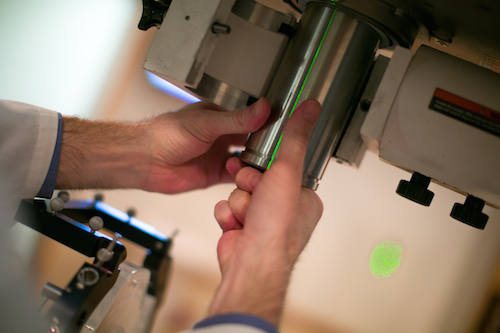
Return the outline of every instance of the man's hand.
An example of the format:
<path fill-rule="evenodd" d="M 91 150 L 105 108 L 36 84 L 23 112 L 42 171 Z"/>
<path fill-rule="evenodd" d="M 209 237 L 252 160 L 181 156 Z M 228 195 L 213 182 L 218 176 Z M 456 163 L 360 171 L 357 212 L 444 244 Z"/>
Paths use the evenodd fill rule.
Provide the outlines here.
<path fill-rule="evenodd" d="M 242 312 L 260 316 L 277 326 L 282 312 L 286 291 L 294 265 L 309 239 L 322 213 L 323 208 L 320 198 L 310 189 L 302 187 L 303 164 L 309 137 L 322 107 L 315 101 L 307 100 L 299 107 L 288 121 L 285 127 L 279 155 L 270 168 L 263 174 L 250 167 L 245 167 L 236 159 L 228 160 L 227 168 L 231 174 L 236 174 L 236 188 L 227 201 L 220 201 L 215 208 L 215 216 L 224 233 L 218 243 L 218 257 L 222 274 L 222 281 L 210 310 L 211 315 L 233 312 Z"/>
<path fill-rule="evenodd" d="M 155 192 L 170 193 L 177 193 L 209 186 L 217 183 L 233 181 L 234 177 L 227 172 L 224 166 L 230 155 L 227 148 L 231 145 L 243 145 L 248 133 L 258 130 L 266 121 L 270 113 L 270 106 L 268 100 L 262 99 L 244 110 L 229 112 L 209 103 L 199 103 L 190 105 L 177 112 L 166 113 L 143 123 L 98 122 L 67 117 L 63 119 L 63 137 L 60 162 L 56 188 L 74 189 L 97 188 L 137 188 Z"/>

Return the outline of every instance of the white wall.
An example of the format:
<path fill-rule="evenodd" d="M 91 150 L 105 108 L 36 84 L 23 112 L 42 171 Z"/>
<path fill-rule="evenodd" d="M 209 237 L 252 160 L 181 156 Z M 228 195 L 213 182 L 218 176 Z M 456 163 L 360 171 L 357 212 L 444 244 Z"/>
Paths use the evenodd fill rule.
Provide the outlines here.
<path fill-rule="evenodd" d="M 134 0 L 87 0 L 83 1 L 71 0 L 27 0 L 23 1 L 11 0 L 1 0 L 0 5 L 0 98 L 20 101 L 55 110 L 70 115 L 91 116 L 110 74 L 111 70 L 141 2 Z"/>
<path fill-rule="evenodd" d="M 83 117 L 92 117 L 110 76 L 117 58 L 130 29 L 138 23 L 134 21 L 142 3 L 137 0 L 40 0 L 0 0 L 0 99 L 14 100 L 47 108 L 69 115 L 77 115 Z M 34 237 L 17 227 L 12 230 L 23 237 Z M 30 249 L 23 244 L 21 253 L 26 258 Z M 32 240 L 24 243 L 35 244 Z"/>

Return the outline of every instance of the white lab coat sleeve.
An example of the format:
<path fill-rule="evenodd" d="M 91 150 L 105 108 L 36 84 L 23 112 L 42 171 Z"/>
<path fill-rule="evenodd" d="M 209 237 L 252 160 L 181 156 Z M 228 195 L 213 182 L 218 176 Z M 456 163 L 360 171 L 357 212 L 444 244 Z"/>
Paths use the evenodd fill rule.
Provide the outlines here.
<path fill-rule="evenodd" d="M 56 112 L 18 102 L 0 100 L 0 211 L 2 215 L 0 229 L 4 229 L 14 224 L 13 218 L 22 199 L 36 197 L 44 186 L 45 196 L 50 195 L 54 188 L 59 159 L 59 155 L 54 159 L 54 154 L 58 137 L 62 136 L 62 117 Z M 49 169 L 53 170 L 51 180 L 46 180 Z"/>
<path fill-rule="evenodd" d="M 229 313 L 210 317 L 196 324 L 192 330 L 181 332 L 179 333 L 279 333 L 277 329 L 273 325 L 262 318 L 247 314 L 241 313 Z"/>

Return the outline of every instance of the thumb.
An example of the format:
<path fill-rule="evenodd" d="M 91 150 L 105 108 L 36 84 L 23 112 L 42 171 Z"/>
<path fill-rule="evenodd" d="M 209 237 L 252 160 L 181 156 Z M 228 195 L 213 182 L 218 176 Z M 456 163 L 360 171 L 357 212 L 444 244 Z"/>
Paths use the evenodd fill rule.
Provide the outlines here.
<path fill-rule="evenodd" d="M 296 109 L 294 113 L 286 123 L 284 128 L 282 141 L 278 156 L 273 164 L 284 164 L 288 165 L 295 175 L 291 176 L 298 179 L 302 179 L 303 165 L 305 156 L 310 136 L 319 117 L 321 110 L 321 106 L 316 100 L 306 100 Z"/>
<path fill-rule="evenodd" d="M 214 140 L 223 135 L 236 134 L 247 134 L 256 131 L 266 123 L 271 111 L 270 103 L 267 99 L 262 98 L 253 104 L 242 110 L 221 112 L 217 111 L 209 111 L 204 116 L 197 119 L 199 122 L 199 127 L 210 140 Z"/>

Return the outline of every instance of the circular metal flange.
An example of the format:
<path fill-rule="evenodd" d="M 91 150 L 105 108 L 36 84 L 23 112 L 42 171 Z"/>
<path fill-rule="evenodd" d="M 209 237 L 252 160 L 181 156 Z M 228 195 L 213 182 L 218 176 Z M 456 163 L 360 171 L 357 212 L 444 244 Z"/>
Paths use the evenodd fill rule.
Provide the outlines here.
<path fill-rule="evenodd" d="M 198 96 L 208 100 L 218 105 L 230 110 L 235 110 L 244 109 L 247 105 L 251 95 L 241 90 L 231 86 L 217 79 L 216 79 L 205 73 L 202 78 L 197 88 L 185 87 L 190 91 Z"/>
<path fill-rule="evenodd" d="M 295 27 L 296 21 L 293 16 L 279 12 L 252 0 L 237 0 L 231 10 L 233 14 L 250 23 L 263 29 L 273 32 L 280 32 L 282 24 L 284 24 Z"/>
<path fill-rule="evenodd" d="M 381 37 L 381 43 L 380 48 L 392 48 L 398 45 L 406 48 L 410 48 L 415 40 L 422 26 L 417 19 L 402 10 L 378 1 L 370 0 L 340 0 L 335 1 L 329 0 L 298 0 L 300 7 L 304 10 L 306 5 L 311 2 L 320 2 L 328 5 L 337 7 L 341 11 L 360 19 L 368 23 L 377 30 Z"/>

